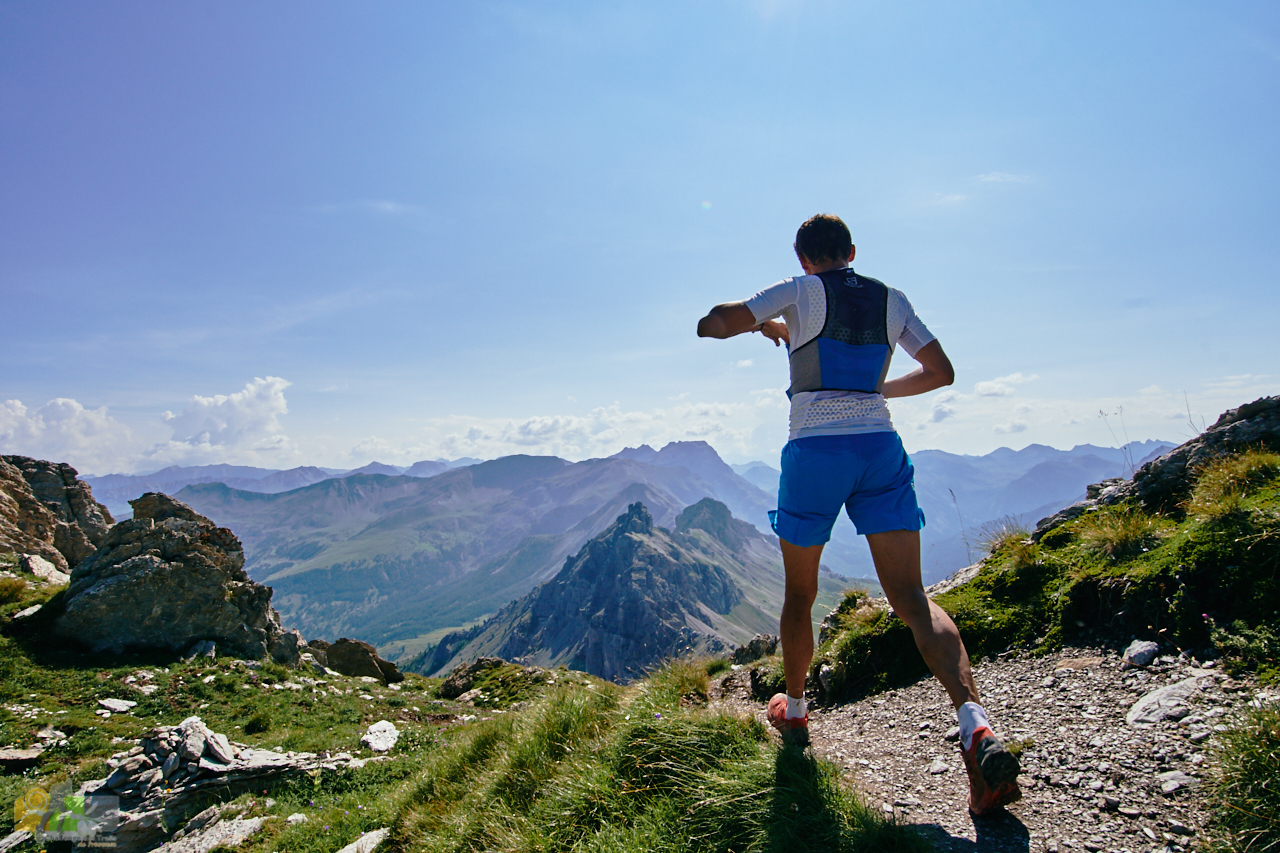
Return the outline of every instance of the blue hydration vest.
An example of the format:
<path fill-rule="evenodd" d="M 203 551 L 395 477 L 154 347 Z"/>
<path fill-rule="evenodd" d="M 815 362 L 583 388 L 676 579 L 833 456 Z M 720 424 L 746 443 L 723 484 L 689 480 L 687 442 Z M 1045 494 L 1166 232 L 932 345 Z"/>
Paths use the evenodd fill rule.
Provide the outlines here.
<path fill-rule="evenodd" d="M 816 337 L 789 353 L 791 382 L 787 397 L 799 392 L 834 390 L 881 393 L 892 355 L 887 329 L 887 309 L 888 287 L 878 280 L 858 275 L 849 267 L 818 273 L 826 292 L 826 317 L 822 330 Z"/>

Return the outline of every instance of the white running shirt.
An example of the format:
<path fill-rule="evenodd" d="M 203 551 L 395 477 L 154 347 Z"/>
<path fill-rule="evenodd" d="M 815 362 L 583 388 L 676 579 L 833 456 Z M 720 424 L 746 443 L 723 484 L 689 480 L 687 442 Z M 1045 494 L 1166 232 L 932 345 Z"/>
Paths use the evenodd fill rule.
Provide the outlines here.
<path fill-rule="evenodd" d="M 881 394 L 834 390 L 795 393 L 791 399 L 789 440 L 807 437 L 894 431 L 886 400 Z M 760 292 L 745 302 L 758 323 L 781 317 L 787 325 L 791 341 L 787 351 L 801 346 L 819 335 L 826 321 L 826 291 L 821 279 L 814 274 L 785 279 Z M 886 327 L 891 352 L 898 344 L 912 357 L 936 338 L 919 319 L 904 294 L 893 288 L 887 288 Z"/>

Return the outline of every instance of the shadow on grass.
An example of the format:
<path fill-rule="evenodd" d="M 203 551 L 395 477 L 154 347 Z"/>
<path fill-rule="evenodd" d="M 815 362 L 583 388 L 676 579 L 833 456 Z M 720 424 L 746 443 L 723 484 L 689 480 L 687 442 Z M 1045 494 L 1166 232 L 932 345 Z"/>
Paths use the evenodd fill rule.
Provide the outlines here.
<path fill-rule="evenodd" d="M 839 784 L 838 776 L 808 751 L 786 746 L 778 752 L 775 764 L 775 783 L 764 849 L 770 851 L 859 851 L 894 853 L 923 853 L 931 848 L 924 836 L 911 827 L 886 821 Z"/>

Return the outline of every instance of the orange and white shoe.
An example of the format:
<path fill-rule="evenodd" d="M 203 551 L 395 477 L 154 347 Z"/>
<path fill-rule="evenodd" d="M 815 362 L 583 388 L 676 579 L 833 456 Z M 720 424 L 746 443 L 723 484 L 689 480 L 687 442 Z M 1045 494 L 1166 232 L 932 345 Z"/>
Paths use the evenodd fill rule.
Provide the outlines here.
<path fill-rule="evenodd" d="M 807 714 L 800 718 L 787 718 L 786 713 L 788 696 L 784 693 L 778 693 L 771 698 L 767 707 L 767 719 L 770 725 L 778 730 L 784 744 L 794 746 L 804 747 L 809 745 L 809 737 L 807 725 Z"/>
<path fill-rule="evenodd" d="M 970 783 L 969 808 L 974 817 L 980 817 L 988 815 L 1003 807 L 1020 799 L 1021 792 L 1017 782 L 1020 766 L 1017 758 L 1006 750 L 1003 744 L 985 725 L 975 731 L 970 748 L 961 750 Z"/>

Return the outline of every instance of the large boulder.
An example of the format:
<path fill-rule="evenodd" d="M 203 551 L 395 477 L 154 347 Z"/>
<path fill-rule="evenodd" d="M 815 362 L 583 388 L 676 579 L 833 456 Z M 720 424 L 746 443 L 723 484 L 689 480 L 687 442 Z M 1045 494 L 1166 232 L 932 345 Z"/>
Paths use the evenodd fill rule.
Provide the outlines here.
<path fill-rule="evenodd" d="M 341 638 L 336 642 L 322 650 L 327 661 L 325 665 L 338 673 L 354 677 L 365 676 L 375 678 L 385 684 L 402 682 L 405 678 L 394 664 L 380 657 L 373 646 L 361 641 L 345 638 Z M 315 640 L 307 649 L 316 647 Z"/>
<path fill-rule="evenodd" d="M 149 493 L 131 502 L 135 517 L 112 527 L 98 551 L 75 567 L 53 628 L 56 634 L 78 641 L 94 650 L 152 649 L 180 654 L 198 642 L 213 641 L 221 649 L 244 658 L 261 659 L 269 655 L 286 663 L 294 663 L 304 642 L 296 632 L 284 632 L 275 609 L 270 607 L 271 588 L 252 582 L 244 570 L 244 554 L 240 542 L 229 530 L 219 527 L 184 504 L 162 493 Z"/>
<path fill-rule="evenodd" d="M 109 528 L 114 521 L 106 508 L 94 500 L 89 486 L 78 479 L 76 470 L 69 465 L 38 460 L 16 455 L 0 456 L 0 550 L 38 556 L 50 562 L 60 571 L 66 572 L 92 554 L 105 539 Z"/>

